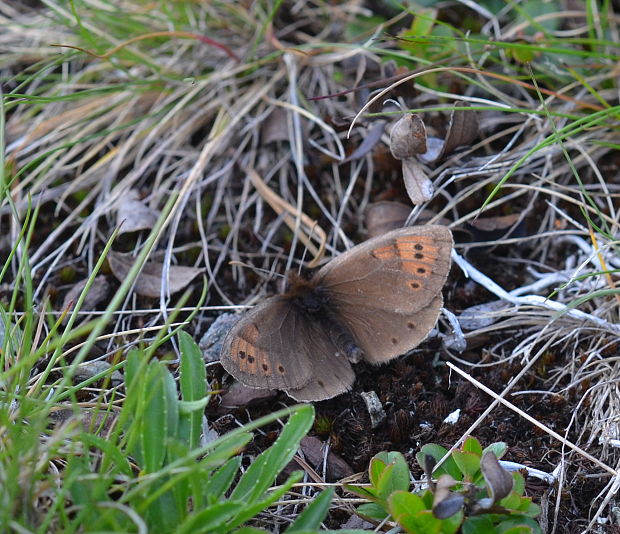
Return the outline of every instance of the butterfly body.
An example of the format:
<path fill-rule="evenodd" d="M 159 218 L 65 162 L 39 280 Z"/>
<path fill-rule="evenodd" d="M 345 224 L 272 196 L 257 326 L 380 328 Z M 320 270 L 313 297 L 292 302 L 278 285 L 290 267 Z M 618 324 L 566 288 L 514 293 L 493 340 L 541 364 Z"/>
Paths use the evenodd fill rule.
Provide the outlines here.
<path fill-rule="evenodd" d="M 291 287 L 285 294 L 269 298 L 249 312 L 231 329 L 223 344 L 221 362 L 225 369 L 242 383 L 252 387 L 282 389 L 295 399 L 305 401 L 326 399 L 348 391 L 355 380 L 351 363 L 362 358 L 373 364 L 385 362 L 413 348 L 423 340 L 434 325 L 442 305 L 441 291 L 449 270 L 452 239 L 450 231 L 443 226 L 419 226 L 399 229 L 369 240 L 342 254 L 324 266 L 308 281 L 295 276 L 290 279 Z"/>

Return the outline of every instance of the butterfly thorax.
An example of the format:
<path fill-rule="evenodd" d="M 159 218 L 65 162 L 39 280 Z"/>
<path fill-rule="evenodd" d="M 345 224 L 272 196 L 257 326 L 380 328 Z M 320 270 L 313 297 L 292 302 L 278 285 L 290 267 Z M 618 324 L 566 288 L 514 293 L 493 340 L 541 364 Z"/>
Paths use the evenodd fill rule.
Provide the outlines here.
<path fill-rule="evenodd" d="M 344 356 L 353 363 L 360 361 L 363 356 L 363 352 L 349 330 L 340 320 L 330 304 L 329 291 L 325 288 L 301 277 L 288 278 L 292 284 L 291 289 L 284 295 L 291 300 L 292 305 L 296 307 L 298 311 L 317 324 L 321 325 L 322 329 L 327 333 L 340 354 Z"/>

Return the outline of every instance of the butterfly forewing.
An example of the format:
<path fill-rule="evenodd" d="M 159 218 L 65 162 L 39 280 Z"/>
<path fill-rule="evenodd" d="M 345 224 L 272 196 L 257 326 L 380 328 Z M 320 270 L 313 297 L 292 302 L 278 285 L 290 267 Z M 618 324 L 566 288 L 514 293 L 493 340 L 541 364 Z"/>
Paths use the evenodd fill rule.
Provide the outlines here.
<path fill-rule="evenodd" d="M 317 285 L 325 287 L 329 292 L 333 306 L 353 308 L 371 302 L 373 306 L 400 313 L 412 313 L 426 307 L 435 295 L 441 291 L 450 267 L 450 255 L 453 243 L 450 231 L 443 226 L 423 226 L 398 229 L 384 235 L 367 241 L 334 259 L 319 271 L 316 276 Z"/>

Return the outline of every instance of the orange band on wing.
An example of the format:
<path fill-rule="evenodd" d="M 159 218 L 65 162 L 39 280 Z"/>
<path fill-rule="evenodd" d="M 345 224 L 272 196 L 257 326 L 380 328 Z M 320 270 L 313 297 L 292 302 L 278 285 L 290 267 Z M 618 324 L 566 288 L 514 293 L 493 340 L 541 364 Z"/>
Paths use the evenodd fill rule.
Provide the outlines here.
<path fill-rule="evenodd" d="M 272 374 L 272 370 L 269 364 L 267 353 L 255 346 L 260 334 L 259 330 L 256 324 L 250 322 L 243 330 L 240 336 L 235 338 L 231 345 L 231 358 L 234 360 L 240 371 L 247 374 L 268 376 Z"/>
<path fill-rule="evenodd" d="M 438 260 L 440 251 L 439 247 L 433 244 L 433 239 L 429 236 L 405 236 L 394 239 L 389 245 L 376 248 L 370 254 L 379 260 L 394 260 L 399 259 L 402 263 L 402 270 L 418 277 L 426 277 L 431 274 L 433 265 Z"/>

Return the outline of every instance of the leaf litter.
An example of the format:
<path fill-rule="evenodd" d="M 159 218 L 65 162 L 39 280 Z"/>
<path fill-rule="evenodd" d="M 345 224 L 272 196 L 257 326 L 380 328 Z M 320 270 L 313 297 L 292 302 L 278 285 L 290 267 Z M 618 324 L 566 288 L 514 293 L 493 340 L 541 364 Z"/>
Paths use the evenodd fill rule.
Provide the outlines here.
<path fill-rule="evenodd" d="M 411 206 L 401 162 L 392 158 L 382 123 L 394 120 L 356 114 L 373 96 L 364 86 L 389 78 L 381 63 L 400 42 L 387 37 L 339 47 L 337 31 L 315 10 L 297 12 L 295 25 L 286 24 L 287 5 L 271 26 L 273 39 L 248 45 L 247 33 L 216 28 L 209 34 L 245 60 L 241 65 L 224 52 L 193 40 L 131 43 L 131 50 L 146 60 L 132 65 L 131 78 L 145 82 L 140 91 L 111 63 L 70 53 L 63 91 L 80 97 L 43 104 L 32 121 L 28 100 L 17 101 L 7 112 L 7 156 L 23 174 L 11 189 L 18 215 L 23 216 L 30 200 L 41 206 L 40 227 L 31 255 L 37 299 L 59 282 L 67 264 L 86 278 L 120 218 L 129 222 L 136 190 L 150 200 L 136 209 L 135 235 L 120 236 L 117 251 L 135 250 L 172 194 L 176 202 L 156 245 L 159 261 L 150 260 L 109 330 L 108 349 L 120 348 L 128 331 L 161 325 L 161 311 L 174 307 L 173 293 L 198 284 L 197 275 L 206 271 L 209 285 L 208 302 L 188 330 L 198 339 L 226 305 L 252 304 L 281 289 L 278 274 L 325 260 L 367 237 L 363 215 L 374 203 L 390 201 L 404 206 L 378 226 L 406 218 L 409 223 L 447 221 L 457 238 L 456 263 L 444 291 L 445 307 L 457 314 L 487 315 L 493 319 L 467 323 L 467 347 L 461 354 L 440 344 L 448 325 L 441 319 L 436 336 L 410 354 L 378 369 L 358 364 L 356 390 L 338 399 L 317 404 L 318 423 L 313 433 L 356 472 L 364 471 L 371 456 L 381 450 L 401 450 L 414 466 L 413 456 L 421 443 L 455 444 L 474 423 L 481 442 L 507 441 L 509 459 L 548 472 L 563 470 L 556 486 L 532 487 L 531 493 L 547 502 L 548 532 L 579 532 L 597 521 L 613 521 L 614 477 L 500 404 L 486 414 L 491 399 L 468 382 L 452 375 L 442 362 L 453 361 L 498 393 L 510 382 L 512 403 L 614 469 L 620 432 L 617 300 L 603 291 L 615 282 L 597 274 L 606 268 L 620 269 L 614 237 L 618 232 L 618 130 L 606 116 L 587 117 L 602 106 L 587 86 L 563 71 L 564 90 L 542 88 L 542 103 L 529 79 L 503 84 L 484 53 L 473 57 L 460 56 L 457 67 L 436 67 L 446 86 L 441 91 L 415 77 L 401 84 L 412 90 L 398 94 L 391 80 L 382 86 L 406 108 L 422 114 L 430 156 L 418 155 L 406 181 L 433 185 L 421 188 L 422 205 Z M 15 23 L 0 38 L 0 45 L 11 51 L 2 66 L 16 75 L 26 59 L 48 60 L 59 53 L 40 42 L 75 43 L 75 36 L 54 23 L 45 8 L 9 13 Z M 123 280 L 134 261 L 131 253 L 112 252 L 106 281 Z M 361 391 L 376 391 L 387 419 L 373 430 Z M 496 40 L 511 36 L 513 29 L 494 15 L 483 29 Z M 612 63 L 600 56 L 607 69 L 585 73 L 593 83 L 613 83 Z M 270 410 L 272 402 L 230 411 L 244 421 Z M 82 78 L 93 78 L 110 92 L 104 95 L 82 93 Z M 213 389 L 230 387 L 230 380 L 215 366 L 208 367 Z M 450 106 L 477 108 L 476 138 L 467 122 L 473 112 L 444 111 Z M 346 22 L 353 18 L 342 5 L 324 5 L 329 14 Z M 45 86 L 34 84 L 19 89 L 28 97 L 47 97 Z M 335 507 L 329 520 L 337 528 L 351 515 Z M 12 211 L 6 203 L 0 206 L 0 225 L 9 228 Z M 58 291 L 53 304 L 57 311 L 74 298 Z M 452 426 L 442 421 L 458 407 L 460 420 Z M 249 452 L 268 446 L 268 438 L 258 436 Z M 40 31 L 17 31 L 35 17 Z M 509 178 L 480 212 L 490 193 L 507 174 Z M 277 59 L 265 60 L 276 42 L 282 45 Z M 87 301 L 81 313 L 93 312 L 98 299 Z M 222 417 L 215 402 L 208 409 L 208 417 Z M 518 233 L 505 231 L 505 223 L 520 224 Z M 327 476 L 319 464 L 312 466 L 315 476 Z M 601 91 L 613 106 L 618 94 Z M 340 97 L 315 100 L 309 98 L 342 93 Z M 585 296 L 592 296 L 573 309 L 570 304 Z M 14 233 L 2 252 L 15 246 Z M 488 236 L 489 224 L 502 234 Z M 330 46 L 315 46 L 329 36 Z M 545 70 L 533 60 L 538 76 Z"/>

